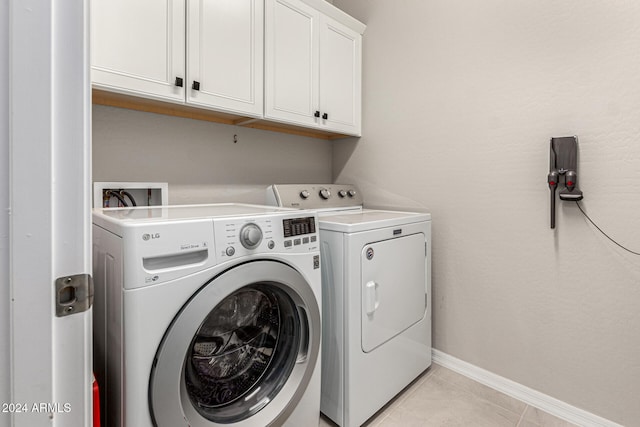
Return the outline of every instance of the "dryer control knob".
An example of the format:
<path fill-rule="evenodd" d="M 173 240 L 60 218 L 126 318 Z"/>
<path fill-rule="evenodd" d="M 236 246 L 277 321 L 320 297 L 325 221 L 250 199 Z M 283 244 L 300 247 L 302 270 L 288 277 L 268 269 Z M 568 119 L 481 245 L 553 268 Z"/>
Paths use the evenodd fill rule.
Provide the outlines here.
<path fill-rule="evenodd" d="M 262 240 L 263 236 L 262 231 L 259 226 L 254 223 L 248 223 L 241 228 L 239 238 L 241 245 L 247 249 L 254 249 L 258 247 Z"/>
<path fill-rule="evenodd" d="M 356 192 L 355 190 L 349 190 L 348 192 L 348 196 L 351 197 L 355 197 L 357 193 Z"/>
<path fill-rule="evenodd" d="M 331 194 L 329 190 L 325 188 L 324 188 L 320 190 L 319 194 L 322 199 L 326 200 L 330 198 Z"/>
<path fill-rule="evenodd" d="M 303 199 L 307 199 L 310 195 L 309 191 L 305 190 L 304 190 L 300 192 L 300 197 Z"/>
<path fill-rule="evenodd" d="M 339 197 L 342 198 L 346 197 L 347 195 L 347 191 L 343 190 L 339 190 L 338 193 Z"/>

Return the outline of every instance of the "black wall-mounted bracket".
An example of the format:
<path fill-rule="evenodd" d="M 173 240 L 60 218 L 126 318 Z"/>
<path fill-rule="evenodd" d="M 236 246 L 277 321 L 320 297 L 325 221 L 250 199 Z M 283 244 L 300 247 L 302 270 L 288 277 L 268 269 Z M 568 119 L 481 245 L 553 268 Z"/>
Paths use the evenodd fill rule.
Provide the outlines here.
<path fill-rule="evenodd" d="M 550 202 L 550 228 L 555 229 L 555 196 L 558 186 L 561 190 L 559 196 L 560 200 L 571 201 L 580 201 L 583 197 L 583 193 L 579 190 L 577 182 L 577 136 L 569 137 L 552 137 L 550 143 L 550 164 L 548 178 L 548 185 L 551 193 Z"/>

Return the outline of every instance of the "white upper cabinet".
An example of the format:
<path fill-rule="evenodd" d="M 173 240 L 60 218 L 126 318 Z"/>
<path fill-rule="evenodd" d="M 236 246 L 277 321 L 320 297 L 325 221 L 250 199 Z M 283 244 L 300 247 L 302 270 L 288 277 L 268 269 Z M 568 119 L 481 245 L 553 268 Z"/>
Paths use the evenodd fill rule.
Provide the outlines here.
<path fill-rule="evenodd" d="M 95 87 L 112 91 L 134 94 L 153 98 L 177 101 L 183 101 L 185 96 L 184 87 L 176 85 L 176 79 L 185 79 L 185 0 L 91 0 L 91 52 L 92 80 Z"/>
<path fill-rule="evenodd" d="M 364 25 L 322 1 L 300 0 L 266 0 L 265 11 L 265 118 L 351 135 L 361 135 L 361 43 Z M 335 13 L 344 23 L 327 15 L 322 9 Z"/>
<path fill-rule="evenodd" d="M 225 110 L 262 117 L 263 107 L 263 0 L 189 0 L 188 6 L 187 43 L 187 74 L 188 78 L 187 103 L 205 106 L 214 105 Z"/>
<path fill-rule="evenodd" d="M 263 0 L 188 0 L 185 8 L 185 0 L 92 0 L 92 81 L 96 88 L 151 98 L 181 102 L 207 108 L 257 117 L 263 117 Z"/>
<path fill-rule="evenodd" d="M 335 20 L 326 16 L 322 16 L 320 22 L 320 90 L 319 101 L 322 123 L 334 131 L 348 134 L 361 135 L 361 49 L 362 38 L 360 34 Z"/>
<path fill-rule="evenodd" d="M 318 95 L 319 70 L 318 66 L 319 28 L 319 12 L 297 0 L 267 0 L 265 15 L 265 117 L 308 126 L 315 126 L 319 122 L 314 115 L 319 108 Z"/>
<path fill-rule="evenodd" d="M 302 131 L 328 138 L 337 135 L 361 135 L 361 56 L 364 25 L 324 0 L 91 0 L 91 76 L 94 89 L 134 96 L 138 99 L 96 92 L 97 102 L 147 111 L 150 107 L 147 99 L 183 104 L 181 108 L 153 102 L 153 111 L 176 115 L 198 116 L 199 112 L 190 106 L 211 110 L 206 117 L 228 123 L 275 129 Z"/>

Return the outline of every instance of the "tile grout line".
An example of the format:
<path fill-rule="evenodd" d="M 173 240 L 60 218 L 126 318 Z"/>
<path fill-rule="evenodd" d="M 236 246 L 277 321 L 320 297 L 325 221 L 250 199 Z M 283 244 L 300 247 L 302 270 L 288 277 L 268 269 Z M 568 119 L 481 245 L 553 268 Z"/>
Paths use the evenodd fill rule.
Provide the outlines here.
<path fill-rule="evenodd" d="M 509 379 L 486 370 L 433 348 L 433 358 L 438 364 L 466 377 L 518 400 L 532 408 L 543 412 L 555 418 L 568 423 L 575 427 L 582 426 L 605 427 L 623 427 L 622 425 L 564 402 Z"/>
<path fill-rule="evenodd" d="M 396 400 L 385 410 L 381 413 L 382 417 L 378 420 L 378 419 L 369 427 L 376 427 L 378 426 L 400 407 L 401 404 L 411 396 L 417 392 L 417 391 L 424 383 L 428 378 L 435 375 L 435 371 L 432 369 L 425 374 L 423 373 L 424 376 L 416 381 L 416 382 L 407 388 L 414 388 L 408 393 L 405 392 L 409 390 L 404 390 L 400 392 Z"/>
<path fill-rule="evenodd" d="M 515 415 L 519 415 L 515 411 L 485 397 L 471 390 L 466 390 L 463 386 L 459 385 L 454 382 L 450 381 L 434 372 L 434 376 L 437 376 L 441 380 L 458 390 L 466 393 L 473 396 L 478 399 L 507 411 Z M 520 415 L 520 419 L 516 427 L 520 426 L 520 422 L 523 418 L 524 414 L 526 410 L 529 405 L 521 401 L 525 406 L 523 411 Z M 476 382 L 475 380 L 465 377 L 471 381 Z M 440 366 L 445 369 L 450 369 L 444 367 Z M 453 371 L 451 372 L 458 373 Z"/>
<path fill-rule="evenodd" d="M 529 405 L 525 405 L 525 407 L 523 410 L 519 420 L 517 424 L 516 423 L 516 427 L 521 427 L 521 425 L 524 419 L 525 413 L 526 415 L 527 410 L 529 407 Z"/>
<path fill-rule="evenodd" d="M 394 410 L 387 412 L 382 414 L 383 416 L 379 419 L 380 420 L 376 419 L 374 424 L 371 425 L 371 427 L 377 427 L 381 425 L 382 424 L 384 420 L 386 420 L 389 416 L 395 409 Z"/>

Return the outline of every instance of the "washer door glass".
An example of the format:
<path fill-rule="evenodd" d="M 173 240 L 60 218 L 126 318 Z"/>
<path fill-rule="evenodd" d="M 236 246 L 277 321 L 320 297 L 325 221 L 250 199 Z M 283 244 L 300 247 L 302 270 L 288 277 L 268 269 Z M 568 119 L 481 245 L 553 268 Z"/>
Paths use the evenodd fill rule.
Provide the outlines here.
<path fill-rule="evenodd" d="M 184 374 L 187 392 L 193 406 L 204 418 L 217 423 L 233 423 L 251 416 L 267 405 L 280 390 L 289 376 L 295 364 L 300 340 L 301 327 L 297 309 L 292 299 L 282 290 L 267 284 L 254 284 L 240 289 L 227 297 L 210 312 L 199 328 L 190 346 L 186 357 Z"/>
<path fill-rule="evenodd" d="M 267 425 L 282 425 L 290 416 L 304 395 L 318 364 L 321 325 L 319 299 L 311 285 L 300 272 L 282 262 L 259 260 L 235 266 L 221 273 L 198 289 L 175 316 L 159 345 L 150 374 L 149 391 L 150 415 L 154 424 L 159 427 L 207 427 L 218 426 L 241 427 L 263 427 Z"/>

